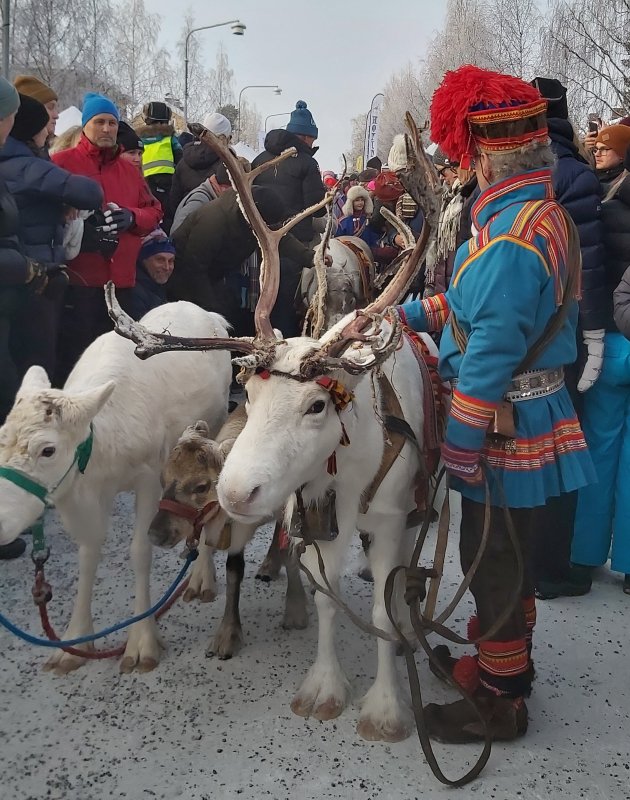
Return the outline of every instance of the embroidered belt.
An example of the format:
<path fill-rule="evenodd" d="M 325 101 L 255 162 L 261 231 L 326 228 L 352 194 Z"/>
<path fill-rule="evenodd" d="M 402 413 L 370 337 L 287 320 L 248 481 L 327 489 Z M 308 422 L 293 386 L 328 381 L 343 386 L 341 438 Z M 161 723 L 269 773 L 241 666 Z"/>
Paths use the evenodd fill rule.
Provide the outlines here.
<path fill-rule="evenodd" d="M 549 395 L 559 391 L 564 385 L 564 371 L 563 367 L 551 369 L 543 369 L 527 371 L 514 377 L 508 388 L 504 397 L 510 402 L 517 402 Z"/>
<path fill-rule="evenodd" d="M 552 394 L 560 390 L 564 385 L 564 371 L 563 367 L 551 369 L 543 369 L 527 371 L 513 378 L 503 398 L 510 402 L 517 402 Z M 452 378 L 449 382 L 453 388 L 459 383 L 458 378 Z"/>

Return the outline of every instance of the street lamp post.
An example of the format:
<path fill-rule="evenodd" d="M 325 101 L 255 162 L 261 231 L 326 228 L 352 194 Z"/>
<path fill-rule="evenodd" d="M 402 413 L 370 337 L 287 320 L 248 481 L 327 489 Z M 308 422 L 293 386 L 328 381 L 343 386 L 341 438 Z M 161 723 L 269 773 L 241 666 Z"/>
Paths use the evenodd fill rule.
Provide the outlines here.
<path fill-rule="evenodd" d="M 250 85 L 243 87 L 239 93 L 238 106 L 238 137 L 240 140 L 241 130 L 241 101 L 242 95 L 245 90 L 252 88 L 269 88 L 274 90 L 274 94 L 279 95 L 282 93 L 282 89 L 276 85 Z"/>
<path fill-rule="evenodd" d="M 281 116 L 286 116 L 284 115 L 290 116 L 292 112 L 281 112 L 283 113 L 273 114 L 269 115 L 265 118 L 264 127 L 265 132 L 267 132 L 267 123 L 269 119 L 274 117 Z"/>
<path fill-rule="evenodd" d="M 193 29 L 187 34 L 185 41 L 185 64 L 184 87 L 184 122 L 188 123 L 188 100 L 189 96 L 188 91 L 188 73 L 189 59 L 188 55 L 190 38 L 194 33 L 205 30 L 230 25 L 232 26 L 232 34 L 242 36 L 246 28 L 246 26 L 238 20 L 231 21 L 204 26 Z"/>

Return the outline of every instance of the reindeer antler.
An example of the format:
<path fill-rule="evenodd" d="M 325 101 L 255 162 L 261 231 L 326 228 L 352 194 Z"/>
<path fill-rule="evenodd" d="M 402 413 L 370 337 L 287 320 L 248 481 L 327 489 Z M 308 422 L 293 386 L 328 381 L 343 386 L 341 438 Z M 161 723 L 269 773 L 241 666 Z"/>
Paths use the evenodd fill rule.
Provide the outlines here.
<path fill-rule="evenodd" d="M 247 173 L 226 141 L 204 129 L 201 136 L 220 157 L 227 168 L 238 198 L 239 204 L 259 243 L 262 255 L 260 274 L 260 293 L 255 312 L 256 341 L 276 341 L 270 319 L 271 312 L 277 297 L 280 278 L 280 260 L 278 247 L 281 239 L 297 224 L 330 202 L 330 196 L 326 195 L 324 199 L 286 221 L 278 230 L 271 230 L 264 221 L 255 204 L 252 191 L 253 181 L 265 170 L 276 166 L 297 153 L 296 148 L 290 148 L 277 157 Z"/>
<path fill-rule="evenodd" d="M 236 351 L 246 354 L 252 354 L 255 350 L 252 338 L 195 338 L 174 336 L 164 333 L 160 334 L 149 331 L 142 325 L 134 320 L 121 308 L 116 297 L 114 283 L 110 280 L 104 287 L 109 316 L 115 322 L 115 331 L 120 335 L 131 340 L 137 345 L 135 353 L 140 359 L 144 360 L 159 353 L 170 351 L 210 350 L 229 350 Z"/>

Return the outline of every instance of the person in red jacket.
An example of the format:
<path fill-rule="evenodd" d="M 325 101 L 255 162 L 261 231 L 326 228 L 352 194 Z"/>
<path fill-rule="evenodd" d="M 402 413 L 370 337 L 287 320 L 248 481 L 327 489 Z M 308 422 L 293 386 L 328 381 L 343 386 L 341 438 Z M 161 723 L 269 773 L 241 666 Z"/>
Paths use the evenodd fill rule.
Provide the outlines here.
<path fill-rule="evenodd" d="M 76 147 L 56 153 L 51 157 L 55 163 L 72 173 L 89 177 L 101 184 L 104 194 L 103 213 L 86 220 L 82 250 L 77 257 L 68 263 L 69 286 L 61 325 L 56 385 L 62 385 L 85 348 L 100 335 L 113 327 L 106 310 L 103 287 L 110 279 L 115 283 L 119 300 L 124 308 L 129 305 L 131 290 L 135 284 L 136 262 L 143 238 L 158 226 L 162 218 L 161 206 L 151 193 L 143 177 L 133 165 L 120 157 L 122 149 L 116 142 L 120 115 L 115 104 L 103 95 L 88 93 L 84 99 L 82 117 L 83 132 Z"/>

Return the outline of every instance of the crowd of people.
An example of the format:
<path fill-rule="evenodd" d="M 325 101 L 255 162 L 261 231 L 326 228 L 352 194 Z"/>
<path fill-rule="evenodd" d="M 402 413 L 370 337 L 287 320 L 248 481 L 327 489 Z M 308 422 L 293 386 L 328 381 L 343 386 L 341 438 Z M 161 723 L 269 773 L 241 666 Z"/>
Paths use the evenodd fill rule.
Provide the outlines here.
<path fill-rule="evenodd" d="M 522 698 L 531 690 L 531 636 L 535 620 L 535 600 L 586 594 L 591 588 L 595 569 L 612 557 L 612 569 L 623 574 L 623 591 L 630 595 L 630 498 L 624 489 L 630 476 L 630 118 L 595 126 L 583 140 L 570 122 L 565 88 L 556 80 L 539 77 L 530 83 L 464 66 L 447 76 L 432 101 L 432 139 L 439 146 L 432 157 L 443 184 L 438 227 L 414 288 L 417 299 L 399 307 L 404 321 L 417 331 L 430 331 L 441 344 L 441 377 L 453 384 L 453 398 L 443 451 L 444 462 L 464 498 L 460 549 L 465 570 L 473 562 L 485 523 L 483 462 L 501 475 L 502 497 L 493 490 L 488 549 L 471 585 L 478 611 L 477 632 L 494 634 L 477 648 L 475 691 L 507 739 L 523 732 Z M 102 94 L 85 95 L 81 126 L 54 137 L 59 103 L 55 90 L 32 76 L 19 76 L 13 85 L 0 78 L 0 425 L 11 408 L 22 377 L 31 365 L 44 366 L 55 386 L 62 386 L 87 345 L 110 328 L 102 285 L 113 280 L 121 306 L 135 319 L 169 300 L 187 300 L 224 315 L 238 335 L 253 333 L 253 312 L 258 292 L 256 240 L 240 208 L 226 168 L 201 134 L 176 133 L 170 108 L 163 102 L 147 102 L 140 122 L 123 122 L 115 104 Z M 382 210 L 386 208 L 406 223 L 417 239 L 424 225 L 422 212 L 399 178 L 407 163 L 404 138 L 395 137 L 386 164 L 374 157 L 361 172 L 340 176 L 320 169 L 315 159 L 319 131 L 305 102 L 298 101 L 286 128 L 267 133 L 262 153 L 244 169 L 256 168 L 293 146 L 297 154 L 256 177 L 252 196 L 266 224 L 275 225 L 324 199 L 326 189 L 334 191 L 334 235 L 360 237 L 370 249 L 378 271 L 393 261 L 404 245 Z M 314 249 L 325 224 L 323 208 L 281 239 L 281 286 L 271 320 L 287 337 L 300 334 L 300 317 L 294 302 L 303 268 L 313 265 Z M 428 716 L 430 732 L 446 741 L 466 741 L 470 708 L 435 707 Z M 522 604 L 499 626 L 515 581 L 515 567 L 501 505 L 510 508 L 525 563 Z M 230 143 L 231 121 L 217 112 L 206 114 L 201 127 Z M 460 664 L 442 648 L 443 667 L 461 678 Z M 22 554 L 24 541 L 0 547 L 0 559 Z"/>

